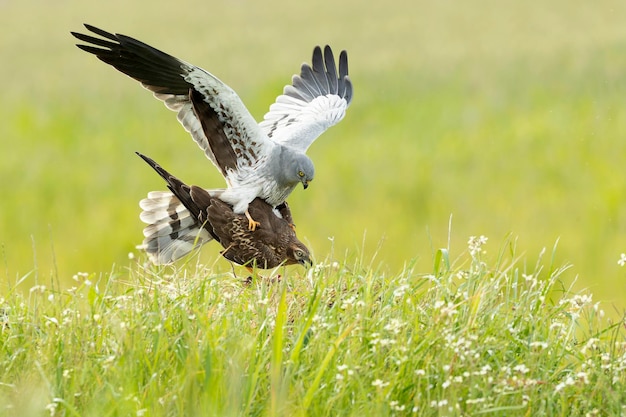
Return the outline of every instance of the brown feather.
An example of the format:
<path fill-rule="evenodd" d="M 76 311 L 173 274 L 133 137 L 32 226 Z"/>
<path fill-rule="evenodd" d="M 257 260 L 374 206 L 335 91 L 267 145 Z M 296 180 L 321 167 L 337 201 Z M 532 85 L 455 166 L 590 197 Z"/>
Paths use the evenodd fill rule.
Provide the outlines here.
<path fill-rule="evenodd" d="M 287 265 L 298 264 L 311 264 L 309 250 L 297 237 L 291 225 L 293 220 L 287 203 L 279 207 L 282 218 L 277 216 L 271 206 L 261 199 L 257 198 L 249 205 L 249 213 L 262 224 L 254 231 L 249 230 L 246 215 L 234 213 L 232 207 L 218 198 L 219 192 L 214 194 L 196 185 L 189 186 L 172 175 L 150 158 L 137 152 L 166 182 L 168 187 L 198 222 L 198 227 L 204 227 L 225 249 L 221 254 L 226 258 L 241 265 L 253 265 L 265 269 L 273 268 L 283 264 Z"/>
<path fill-rule="evenodd" d="M 205 136 L 208 140 L 209 145 L 223 176 L 226 177 L 228 170 L 236 170 L 238 158 L 224 130 L 224 126 L 217 113 L 204 99 L 204 95 L 193 88 L 189 90 L 189 96 L 193 106 L 193 110 L 197 118 L 200 122 Z"/>

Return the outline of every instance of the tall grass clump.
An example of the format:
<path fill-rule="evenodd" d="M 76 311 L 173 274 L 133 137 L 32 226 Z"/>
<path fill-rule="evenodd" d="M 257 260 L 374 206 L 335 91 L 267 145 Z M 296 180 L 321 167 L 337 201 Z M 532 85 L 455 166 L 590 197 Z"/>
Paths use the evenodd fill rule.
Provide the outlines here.
<path fill-rule="evenodd" d="M 399 274 L 391 275 L 361 259 L 350 262 L 328 259 L 308 271 L 281 268 L 256 274 L 251 281 L 229 274 L 216 274 L 206 265 L 154 268 L 138 262 L 103 275 L 76 273 L 74 287 L 62 290 L 52 283 L 22 290 L 18 281 L 1 301 L 0 364 L 0 414 L 12 416 L 107 416 L 258 415 L 262 416 L 511 415 L 619 415 L 626 412 L 626 346 L 622 322 L 612 323 L 589 293 L 572 293 L 561 281 L 570 268 L 556 265 L 546 253 L 531 262 L 518 255 L 515 240 L 508 240 L 493 257 L 486 252 L 486 237 L 470 237 L 467 252 L 452 255 L 448 249 L 438 249 L 433 258 L 433 270 L 422 274 L 409 265 Z"/>

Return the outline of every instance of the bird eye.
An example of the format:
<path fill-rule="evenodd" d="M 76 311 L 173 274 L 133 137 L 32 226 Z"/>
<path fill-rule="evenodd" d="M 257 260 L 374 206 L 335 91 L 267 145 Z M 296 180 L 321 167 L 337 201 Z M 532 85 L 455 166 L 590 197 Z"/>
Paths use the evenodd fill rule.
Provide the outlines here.
<path fill-rule="evenodd" d="M 299 177 L 304 177 L 305 175 L 303 171 L 299 171 L 298 174 Z"/>
<path fill-rule="evenodd" d="M 297 250 L 295 253 L 297 257 L 302 257 L 304 255 L 302 251 L 301 250 Z"/>

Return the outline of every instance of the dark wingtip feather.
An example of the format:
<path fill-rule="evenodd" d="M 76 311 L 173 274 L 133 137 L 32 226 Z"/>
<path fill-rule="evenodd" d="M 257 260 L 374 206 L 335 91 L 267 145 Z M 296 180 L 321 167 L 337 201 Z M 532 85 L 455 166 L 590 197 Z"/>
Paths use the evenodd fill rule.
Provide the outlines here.
<path fill-rule="evenodd" d="M 348 58 L 347 51 L 343 50 L 342 50 L 340 54 L 339 61 L 339 77 L 342 78 L 348 75 Z"/>
<path fill-rule="evenodd" d="M 351 81 L 349 77 L 350 76 L 345 76 L 344 79 L 345 91 L 343 95 L 343 96 L 346 101 L 348 105 L 350 104 L 353 96 L 353 89 Z"/>
<path fill-rule="evenodd" d="M 313 73 L 315 77 L 315 81 L 321 93 L 325 94 L 329 91 L 330 87 L 327 79 L 325 62 L 321 47 L 320 46 L 316 46 L 313 51 L 312 62 L 312 67 Z"/>
<path fill-rule="evenodd" d="M 333 94 L 337 94 L 338 90 L 338 81 L 337 70 L 333 53 L 331 47 L 327 44 L 324 49 L 324 58 L 326 69 L 326 75 L 329 87 L 329 93 Z"/>
<path fill-rule="evenodd" d="M 302 63 L 300 75 L 294 75 L 292 78 L 292 85 L 285 88 L 282 94 L 309 102 L 317 97 L 329 94 L 334 94 L 346 98 L 349 104 L 352 96 L 352 86 L 351 82 L 348 78 L 348 62 L 347 53 L 344 49 L 340 54 L 338 67 L 332 49 L 329 45 L 325 45 L 323 49 L 319 46 L 314 46 L 312 57 L 312 64 Z"/>
<path fill-rule="evenodd" d="M 90 25 L 86 23 L 84 23 L 85 28 L 94 33 L 103 37 L 113 40 L 117 41 L 118 40 L 117 36 L 111 33 L 105 31 L 92 25 Z"/>
<path fill-rule="evenodd" d="M 77 44 L 77 47 L 84 51 L 97 56 L 100 60 L 112 66 L 118 70 L 140 82 L 149 90 L 158 94 L 171 94 L 176 95 L 187 94 L 191 85 L 184 78 L 191 66 L 176 58 L 136 39 L 120 34 L 112 34 L 91 25 L 84 24 L 91 34 L 83 34 L 71 31 L 72 36 L 86 44 Z"/>
<path fill-rule="evenodd" d="M 339 61 L 339 80 L 338 95 L 345 98 L 348 104 L 350 104 L 353 94 L 353 89 L 351 81 L 348 75 L 348 58 L 346 50 L 342 50 L 340 54 Z"/>

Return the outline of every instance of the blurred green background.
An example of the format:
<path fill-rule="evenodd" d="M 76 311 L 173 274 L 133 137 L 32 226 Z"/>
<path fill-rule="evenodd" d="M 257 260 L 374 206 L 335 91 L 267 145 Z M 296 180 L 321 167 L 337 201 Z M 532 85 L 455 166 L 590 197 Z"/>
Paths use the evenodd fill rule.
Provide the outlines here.
<path fill-rule="evenodd" d="M 316 165 L 316 179 L 308 190 L 297 189 L 290 198 L 300 238 L 309 244 L 318 259 L 360 256 L 370 259 L 380 245 L 376 261 L 392 274 L 414 259 L 420 272 L 432 271 L 432 250 L 447 244 L 449 219 L 452 214 L 451 248 L 453 258 L 464 250 L 469 235 L 488 235 L 487 253 L 494 258 L 508 235 L 518 237 L 517 246 L 532 265 L 543 247 L 551 248 L 558 239 L 557 263 L 572 262 L 571 280 L 578 276 L 577 287 L 589 287 L 596 299 L 609 302 L 620 312 L 626 305 L 626 271 L 616 264 L 621 252 L 626 252 L 625 162 L 626 105 L 626 2 L 615 0 L 599 2 L 568 0 L 518 2 L 514 0 L 342 2 L 224 1 L 137 2 L 113 0 L 108 2 L 0 0 L 0 75 L 2 80 L 0 138 L 0 243 L 2 247 L 2 290 L 35 267 L 40 277 L 49 277 L 52 270 L 64 282 L 77 272 L 110 271 L 112 264 L 127 265 L 127 256 L 142 239 L 138 202 L 149 190 L 164 189 L 161 179 L 133 153 L 137 150 L 147 154 L 183 180 L 207 187 L 222 187 L 222 178 L 176 121 L 175 116 L 134 81 L 78 49 L 68 31 L 82 31 L 84 22 L 137 38 L 214 73 L 238 92 L 258 120 L 318 43 L 348 50 L 355 97 L 344 121 L 324 134 L 308 151 Z M 202 254 L 209 261 L 219 258 L 217 245 L 209 245 Z M 230 268 L 221 259 L 216 268 Z"/>

